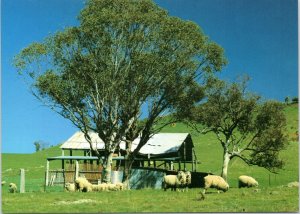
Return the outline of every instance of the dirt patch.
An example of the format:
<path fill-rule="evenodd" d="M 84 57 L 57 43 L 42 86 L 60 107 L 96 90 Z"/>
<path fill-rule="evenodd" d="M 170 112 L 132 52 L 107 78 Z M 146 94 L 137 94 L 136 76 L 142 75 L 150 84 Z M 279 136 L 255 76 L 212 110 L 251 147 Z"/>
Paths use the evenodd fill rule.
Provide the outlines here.
<path fill-rule="evenodd" d="M 81 200 L 71 201 L 64 201 L 54 202 L 53 205 L 72 205 L 76 204 L 91 203 L 96 203 L 96 200 L 88 199 L 79 199 Z"/>

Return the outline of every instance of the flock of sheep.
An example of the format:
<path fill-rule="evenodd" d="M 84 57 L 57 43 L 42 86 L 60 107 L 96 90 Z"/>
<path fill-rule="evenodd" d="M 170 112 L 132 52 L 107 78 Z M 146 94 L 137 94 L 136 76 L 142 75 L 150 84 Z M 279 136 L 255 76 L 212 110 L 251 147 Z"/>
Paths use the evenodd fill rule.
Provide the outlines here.
<path fill-rule="evenodd" d="M 171 188 L 171 190 L 176 190 L 177 188 L 182 189 L 183 192 L 185 187 L 186 191 L 187 189 L 191 183 L 191 174 L 188 170 L 187 172 L 179 171 L 177 175 L 168 175 L 164 176 L 162 184 L 163 189 L 166 191 L 166 189 Z M 207 189 L 212 188 L 216 188 L 218 191 L 221 190 L 225 192 L 229 189 L 229 185 L 228 184 L 221 176 L 213 175 L 208 175 L 204 177 L 204 191 L 200 194 L 204 195 Z M 253 178 L 249 176 L 243 175 L 238 178 L 238 184 L 239 188 L 244 187 L 258 187 L 258 182 Z"/>
<path fill-rule="evenodd" d="M 74 192 L 78 191 L 83 192 L 90 192 L 111 191 L 121 191 L 125 189 L 123 183 L 118 183 L 114 184 L 108 183 L 103 183 L 95 185 L 90 183 L 85 177 L 80 177 L 75 180 L 75 183 L 65 183 L 65 190 L 69 192 Z M 188 170 L 187 172 L 180 171 L 175 175 L 166 175 L 163 177 L 162 188 L 166 191 L 169 187 L 172 190 L 176 191 L 177 187 L 181 191 L 188 190 L 191 184 L 191 174 Z M 229 189 L 229 185 L 221 176 L 213 175 L 208 175 L 204 177 L 204 189 L 203 193 L 200 192 L 204 199 L 204 195 L 207 189 L 212 188 L 216 188 L 218 191 L 221 190 L 225 192 Z M 238 178 L 238 188 L 245 187 L 258 187 L 258 183 L 255 179 L 249 176 L 243 175 Z M 17 185 L 13 183 L 9 183 L 9 192 L 13 193 L 17 192 Z M 5 183 L 5 181 L 2 181 L 2 187 Z"/>
<path fill-rule="evenodd" d="M 65 186 L 65 190 L 69 192 L 73 192 L 77 191 L 84 192 L 90 192 L 109 191 L 120 191 L 124 190 L 124 184 L 122 183 L 110 184 L 112 183 L 103 183 L 95 185 L 90 183 L 86 178 L 82 177 L 78 177 L 75 181 L 75 183 L 66 183 Z"/>

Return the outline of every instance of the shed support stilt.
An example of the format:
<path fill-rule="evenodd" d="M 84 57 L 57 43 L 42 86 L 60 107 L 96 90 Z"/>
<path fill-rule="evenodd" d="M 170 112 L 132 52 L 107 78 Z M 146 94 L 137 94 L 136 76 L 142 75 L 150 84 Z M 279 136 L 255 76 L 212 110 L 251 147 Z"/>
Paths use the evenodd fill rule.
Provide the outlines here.
<path fill-rule="evenodd" d="M 45 178 L 46 176 L 45 181 L 45 186 L 48 186 L 49 180 L 49 162 L 47 159 L 46 168 L 46 174 Z"/>
<path fill-rule="evenodd" d="M 194 148 L 192 150 L 193 155 L 192 153 L 193 163 L 194 168 L 193 171 L 196 172 L 197 170 L 197 159 Z"/>
<path fill-rule="evenodd" d="M 77 159 L 75 162 L 75 178 L 76 180 L 79 176 L 79 164 Z"/>

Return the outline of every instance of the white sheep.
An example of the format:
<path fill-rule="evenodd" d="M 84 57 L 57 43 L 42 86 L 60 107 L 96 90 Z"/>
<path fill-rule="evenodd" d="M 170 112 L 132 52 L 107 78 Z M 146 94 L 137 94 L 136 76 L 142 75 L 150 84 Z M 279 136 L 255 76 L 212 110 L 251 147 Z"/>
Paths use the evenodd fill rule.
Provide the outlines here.
<path fill-rule="evenodd" d="M 1 183 L 1 187 L 2 186 L 6 184 L 6 181 L 2 181 Z"/>
<path fill-rule="evenodd" d="M 116 183 L 116 187 L 118 191 L 119 189 L 121 191 L 125 189 L 124 184 L 119 182 L 120 183 Z"/>
<path fill-rule="evenodd" d="M 17 185 L 14 183 L 10 183 L 9 186 L 9 192 L 12 193 L 16 193 L 17 191 Z"/>
<path fill-rule="evenodd" d="M 75 181 L 75 187 L 76 191 L 87 192 L 93 191 L 92 190 L 92 185 L 87 179 L 82 177 L 78 177 Z"/>
<path fill-rule="evenodd" d="M 229 189 L 229 185 L 228 184 L 221 176 L 213 175 L 208 175 L 204 177 L 205 185 L 203 193 L 204 195 L 206 191 L 209 188 L 216 188 L 218 191 L 219 194 L 219 190 L 223 190 L 221 191 L 225 192 Z"/>
<path fill-rule="evenodd" d="M 238 180 L 238 184 L 239 188 L 244 187 L 258 187 L 258 182 L 253 178 L 249 176 L 243 175 L 241 176 L 239 176 Z"/>
<path fill-rule="evenodd" d="M 175 192 L 177 187 L 182 188 L 186 185 L 186 176 L 184 172 L 183 171 L 179 171 L 177 175 L 167 175 L 163 177 L 162 187 L 166 192 L 166 189 L 171 188 L 172 191 L 173 189 Z"/>
<path fill-rule="evenodd" d="M 92 191 L 98 191 L 96 192 L 101 191 L 107 191 L 108 190 L 108 186 L 107 183 L 100 183 L 102 184 L 92 185 Z"/>
<path fill-rule="evenodd" d="M 191 173 L 192 172 L 189 171 L 185 172 L 186 178 L 186 189 L 187 191 L 189 186 L 190 188 L 191 183 L 192 175 L 191 177 Z"/>
<path fill-rule="evenodd" d="M 299 187 L 299 182 L 297 181 L 293 182 L 288 183 L 288 185 L 287 185 L 289 188 L 294 187 Z"/>
<path fill-rule="evenodd" d="M 65 190 L 69 192 L 75 192 L 76 188 L 75 189 L 75 184 L 73 183 L 65 183 Z"/>
<path fill-rule="evenodd" d="M 120 187 L 115 184 L 109 183 L 107 184 L 108 190 L 112 191 L 116 191 L 121 190 L 118 188 Z"/>

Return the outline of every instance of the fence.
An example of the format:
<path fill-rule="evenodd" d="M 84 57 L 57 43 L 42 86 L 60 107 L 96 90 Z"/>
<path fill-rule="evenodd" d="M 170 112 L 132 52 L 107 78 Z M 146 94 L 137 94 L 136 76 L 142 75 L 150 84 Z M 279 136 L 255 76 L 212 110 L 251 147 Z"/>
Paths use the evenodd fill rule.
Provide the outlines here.
<path fill-rule="evenodd" d="M 67 169 L 49 170 L 48 171 L 45 176 L 46 177 L 46 181 L 48 181 L 47 186 L 53 186 L 60 185 L 64 186 L 64 184 L 68 182 L 72 184 L 75 180 L 77 171 L 76 170 L 76 165 L 74 164 L 70 164 Z M 87 163 L 80 163 L 82 164 L 78 164 L 78 176 L 87 178 L 88 181 L 96 185 L 101 178 L 102 171 L 102 167 L 99 165 Z"/>

